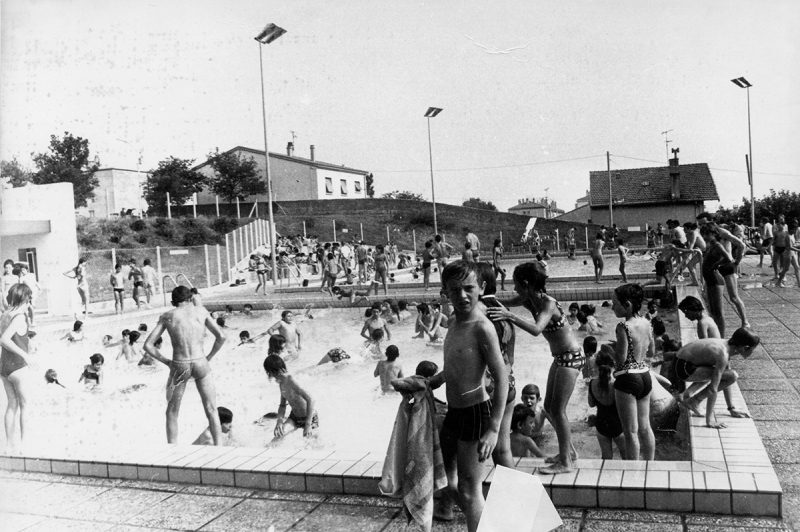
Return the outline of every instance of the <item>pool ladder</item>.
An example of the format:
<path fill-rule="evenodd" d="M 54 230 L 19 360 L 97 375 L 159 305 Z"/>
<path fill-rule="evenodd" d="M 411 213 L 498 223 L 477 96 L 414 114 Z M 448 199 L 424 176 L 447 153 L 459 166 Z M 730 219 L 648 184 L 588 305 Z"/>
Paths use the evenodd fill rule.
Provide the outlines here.
<path fill-rule="evenodd" d="M 172 282 L 175 287 L 179 286 L 177 281 L 182 277 L 186 282 L 190 288 L 194 288 L 191 282 L 186 275 L 182 273 L 177 273 L 174 278 L 171 274 L 163 274 L 162 281 L 162 292 L 164 299 L 164 305 L 167 306 L 166 283 L 167 280 L 173 281 Z"/>

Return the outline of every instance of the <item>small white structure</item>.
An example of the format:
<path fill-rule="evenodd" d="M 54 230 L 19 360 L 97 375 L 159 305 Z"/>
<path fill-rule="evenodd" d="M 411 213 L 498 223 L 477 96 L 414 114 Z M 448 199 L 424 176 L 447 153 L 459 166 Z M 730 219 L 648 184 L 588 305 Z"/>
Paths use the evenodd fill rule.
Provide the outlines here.
<path fill-rule="evenodd" d="M 147 180 L 147 172 L 116 168 L 98 169 L 94 174 L 98 181 L 98 185 L 94 190 L 95 198 L 89 201 L 86 207 L 76 209 L 79 215 L 95 218 L 108 218 L 118 216 L 122 213 L 140 215 L 147 210 L 147 204 L 143 197 L 142 185 Z"/>
<path fill-rule="evenodd" d="M 73 313 L 72 301 L 78 297 L 75 281 L 71 281 L 63 276 L 64 272 L 77 264 L 78 256 L 73 188 L 70 182 L 44 185 L 33 185 L 17 188 L 4 188 L 0 183 L 0 260 L 12 259 L 16 262 L 28 262 L 31 274 L 36 275 L 37 281 L 46 288 L 49 313 L 55 315 L 68 315 Z"/>

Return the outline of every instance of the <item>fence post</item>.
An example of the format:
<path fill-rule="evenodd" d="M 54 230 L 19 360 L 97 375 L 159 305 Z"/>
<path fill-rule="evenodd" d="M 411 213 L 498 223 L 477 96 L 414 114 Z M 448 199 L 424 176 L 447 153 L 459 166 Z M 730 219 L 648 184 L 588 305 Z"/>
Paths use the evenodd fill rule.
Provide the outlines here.
<path fill-rule="evenodd" d="M 111 267 L 112 272 L 115 268 L 117 262 L 116 257 L 116 252 L 115 248 L 112 247 L 111 252 L 111 263 L 112 261 Z"/>
<path fill-rule="evenodd" d="M 305 239 L 307 237 L 306 230 L 306 225 L 305 220 L 302 221 L 303 227 L 303 233 Z"/>
<path fill-rule="evenodd" d="M 245 252 L 244 247 L 245 249 L 244 242 L 244 229 L 243 227 L 238 229 L 239 233 L 239 252 L 240 250 L 239 256 L 237 256 L 236 260 L 237 264 L 244 256 Z"/>
<path fill-rule="evenodd" d="M 216 214 L 217 218 L 218 217 L 220 216 L 219 207 L 219 199 L 218 195 L 215 195 Z"/>
<path fill-rule="evenodd" d="M 412 230 L 413 243 L 414 251 L 414 260 L 416 260 L 416 252 L 417 248 L 416 239 L 415 230 Z"/>
<path fill-rule="evenodd" d="M 251 250 L 250 242 L 249 227 L 245 225 L 244 238 L 245 244 L 243 250 L 244 254 L 249 254 Z"/>
<path fill-rule="evenodd" d="M 389 226 L 387 224 L 386 228 L 387 238 L 387 244 L 391 242 Z"/>
<path fill-rule="evenodd" d="M 161 250 L 160 246 L 156 246 L 157 273 L 158 277 L 158 288 L 163 294 L 163 284 L 162 269 L 161 254 Z"/>
<path fill-rule="evenodd" d="M 557 251 L 560 251 L 560 236 L 559 229 L 557 228 L 555 229 L 556 235 L 556 241 Z"/>
<path fill-rule="evenodd" d="M 210 275 L 210 268 L 208 252 L 208 246 L 207 243 L 204 247 L 205 264 L 206 272 L 207 287 L 210 288 L 212 285 Z"/>
<path fill-rule="evenodd" d="M 237 238 L 236 231 L 235 229 L 232 233 L 233 249 L 233 256 L 234 268 L 238 261 L 238 255 Z"/>
<path fill-rule="evenodd" d="M 169 192 L 166 192 L 167 200 L 167 207 L 168 219 L 171 219 L 171 207 L 170 203 L 171 203 L 170 199 L 170 195 Z"/>
<path fill-rule="evenodd" d="M 225 233 L 226 263 L 228 275 L 228 281 L 229 283 L 233 282 L 233 278 L 231 270 L 230 258 L 229 239 L 229 234 Z M 234 240 L 234 247 L 235 245 L 235 238 Z"/>
<path fill-rule="evenodd" d="M 332 220 L 333 224 L 333 242 L 337 242 L 336 224 L 335 220 L 336 219 Z"/>
<path fill-rule="evenodd" d="M 364 239 L 363 227 L 363 223 L 360 223 L 361 241 L 365 240 Z"/>
<path fill-rule="evenodd" d="M 590 248 L 589 244 L 588 231 L 588 226 L 586 226 L 585 229 L 585 236 L 586 248 L 588 249 Z"/>
<path fill-rule="evenodd" d="M 239 199 L 237 195 L 236 201 L 236 205 L 237 219 L 240 219 L 241 217 Z"/>
<path fill-rule="evenodd" d="M 222 285 L 222 279 L 221 260 L 221 256 L 220 245 L 216 243 L 216 255 L 217 263 L 218 283 L 216 283 Z"/>
<path fill-rule="evenodd" d="M 197 203 L 197 194 L 196 191 L 193 195 L 193 217 L 196 218 L 197 218 L 197 213 L 196 209 Z"/>

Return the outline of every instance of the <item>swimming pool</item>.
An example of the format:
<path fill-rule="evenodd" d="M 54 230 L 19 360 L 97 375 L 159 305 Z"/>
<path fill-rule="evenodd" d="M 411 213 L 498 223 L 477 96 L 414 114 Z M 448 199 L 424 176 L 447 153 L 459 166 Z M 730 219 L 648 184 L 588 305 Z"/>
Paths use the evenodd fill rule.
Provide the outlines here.
<path fill-rule="evenodd" d="M 115 359 L 120 347 L 102 348 L 100 340 L 103 334 L 120 332 L 88 329 L 85 342 L 71 344 L 61 341 L 39 344 L 37 356 L 42 376 L 48 367 L 56 370 L 65 389 L 41 380 L 33 402 L 34 422 L 28 441 L 29 447 L 46 452 L 88 445 L 154 444 L 165 443 L 165 384 L 169 368 L 160 364 L 149 369 Z M 275 445 L 283 447 L 373 451 L 387 448 L 400 398 L 398 394 L 382 395 L 373 372 L 378 359 L 365 348 L 360 333 L 364 320 L 363 309 L 326 309 L 313 311 L 313 317 L 296 316 L 303 347 L 298 359 L 287 363 L 290 371 L 315 400 L 320 419 L 319 438 L 305 440 L 299 430 Z M 255 344 L 238 346 L 239 331 L 248 330 L 253 337 L 280 319 L 281 308 L 246 315 L 237 313 L 227 319 L 227 344 L 212 362 L 218 404 L 234 411 L 234 422 L 229 445 L 256 447 L 271 445 L 274 420 L 262 426 L 252 423 L 268 412 L 277 412 L 280 398 L 277 383 L 268 381 L 262 367 L 267 347 L 266 338 Z M 518 388 L 533 382 L 544 392 L 551 359 L 545 340 L 518 331 L 514 372 Z M 419 361 L 430 360 L 443 366 L 442 347 L 411 338 L 414 334 L 414 318 L 389 326 L 393 337 L 382 345 L 397 344 L 405 375 L 412 375 Z M 584 422 L 590 410 L 586 401 L 586 385 L 579 379 L 568 408 L 576 447 L 582 457 L 600 457 L 594 431 Z M 179 443 L 191 443 L 207 424 L 195 386 L 188 385 L 180 413 Z M 76 382 L 91 353 L 101 352 L 106 359 L 104 386 L 89 390 Z M 335 346 L 344 349 L 352 358 L 344 363 L 316 365 L 326 352 Z M 617 320 L 609 309 L 599 308 L 597 318 L 606 325 L 598 341 L 607 341 Z M 544 440 L 545 451 L 553 454 L 558 450 L 552 428 L 547 425 Z M 434 392 L 439 399 L 445 400 L 445 387 Z M 164 355 L 171 356 L 169 341 L 165 338 Z M 155 316 L 147 324 L 153 328 Z M 212 339 L 206 338 L 207 350 Z"/>

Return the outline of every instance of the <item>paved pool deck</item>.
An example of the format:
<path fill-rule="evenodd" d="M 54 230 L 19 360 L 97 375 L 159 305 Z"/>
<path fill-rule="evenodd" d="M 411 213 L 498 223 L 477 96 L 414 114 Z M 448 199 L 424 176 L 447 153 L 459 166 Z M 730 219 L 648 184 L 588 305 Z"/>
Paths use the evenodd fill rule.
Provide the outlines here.
<path fill-rule="evenodd" d="M 279 530 L 403 530 L 405 523 L 397 501 L 385 498 L 343 494 L 333 495 L 247 488 L 87 477 L 34 472 L 0 471 L 0 530 L 266 530 L 270 524 Z M 599 531 L 635 528 L 642 531 L 761 530 L 800 530 L 800 423 L 800 346 L 800 292 L 796 289 L 757 288 L 740 292 L 747 306 L 753 330 L 762 337 L 763 347 L 747 361 L 734 360 L 732 364 L 740 376 L 739 386 L 782 488 L 782 519 L 710 515 L 694 513 L 620 510 L 558 507 L 566 530 Z M 434 525 L 434 530 L 465 530 L 463 519 L 459 514 L 455 523 Z M 726 304 L 726 320 L 734 328 L 738 320 L 730 306 Z M 749 263 L 745 272 L 759 274 Z"/>

